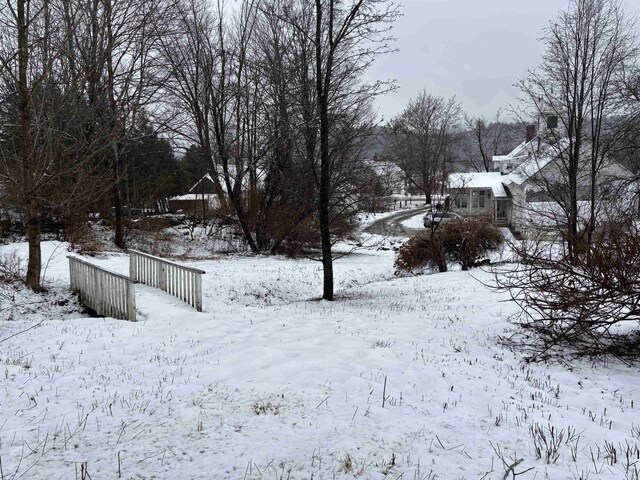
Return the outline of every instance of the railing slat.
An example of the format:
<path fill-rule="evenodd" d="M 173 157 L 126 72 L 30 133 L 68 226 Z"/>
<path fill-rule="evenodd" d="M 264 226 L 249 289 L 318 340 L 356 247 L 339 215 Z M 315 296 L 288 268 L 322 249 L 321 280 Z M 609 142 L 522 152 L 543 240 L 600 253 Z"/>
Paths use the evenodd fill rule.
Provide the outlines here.
<path fill-rule="evenodd" d="M 135 285 L 132 279 L 123 275 L 104 269 L 73 256 L 68 256 L 70 271 L 70 285 L 72 290 L 79 292 L 81 301 L 88 307 L 92 309 L 99 315 L 103 315 L 136 321 L 135 300 Z M 134 266 L 132 262 L 129 267 Z"/>
<path fill-rule="evenodd" d="M 134 250 L 130 250 L 130 277 L 136 281 L 162 290 L 178 298 L 192 306 L 198 311 L 202 311 L 202 286 L 201 277 L 205 272 L 199 269 L 189 267 L 141 252 Z"/>

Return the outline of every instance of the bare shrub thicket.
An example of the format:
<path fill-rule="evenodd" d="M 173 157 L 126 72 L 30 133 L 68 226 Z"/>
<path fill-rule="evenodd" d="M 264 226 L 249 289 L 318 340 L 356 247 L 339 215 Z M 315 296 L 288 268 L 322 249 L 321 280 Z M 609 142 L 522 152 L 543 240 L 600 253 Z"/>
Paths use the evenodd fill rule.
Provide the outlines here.
<path fill-rule="evenodd" d="M 397 272 L 405 271 L 410 272 L 423 268 L 435 270 L 436 268 L 440 273 L 448 270 L 440 236 L 431 232 L 425 232 L 412 237 L 400 247 L 394 265 Z"/>
<path fill-rule="evenodd" d="M 458 263 L 464 271 L 473 268 L 488 252 L 498 249 L 504 241 L 501 232 L 486 219 L 470 217 L 455 220 L 443 223 L 433 230 L 413 237 L 400 248 L 395 263 L 396 270 L 412 271 L 419 268 L 425 268 L 437 269 L 441 272 L 447 271 L 447 263 Z"/>
<path fill-rule="evenodd" d="M 633 219 L 607 223 L 594 230 L 592 242 L 574 250 L 573 260 L 561 245 L 542 242 L 526 242 L 514 247 L 521 264 L 516 269 L 501 269 L 496 277 L 498 285 L 509 292 L 523 311 L 519 323 L 527 332 L 535 333 L 527 342 L 533 348 L 532 359 L 546 359 L 552 356 L 576 357 L 608 354 L 627 359 L 640 358 L 640 334 L 637 327 L 640 317 L 640 249 L 638 224 Z"/>
<path fill-rule="evenodd" d="M 0 282 L 5 283 L 21 280 L 23 280 L 25 275 L 25 271 L 22 257 L 14 250 L 10 250 L 0 254 Z"/>
<path fill-rule="evenodd" d="M 519 86 L 531 111 L 547 120 L 541 139 L 547 144 L 552 163 L 536 179 L 540 191 L 549 201 L 549 208 L 532 216 L 546 224 L 538 233 L 538 239 L 513 246 L 519 265 L 504 270 L 496 277 L 499 287 L 508 290 L 523 312 L 518 322 L 525 329 L 510 339 L 531 348 L 530 359 L 569 358 L 610 354 L 627 360 L 639 357 L 640 290 L 638 286 L 640 267 L 635 179 L 631 172 L 612 162 L 620 149 L 632 156 L 633 143 L 627 142 L 627 132 L 640 116 L 640 101 L 625 88 L 631 77 L 638 78 L 636 65 L 640 54 L 635 20 L 620 1 L 572 0 L 550 24 L 543 39 L 545 52 L 537 69 L 528 73 Z"/>
<path fill-rule="evenodd" d="M 474 267 L 488 252 L 496 250 L 501 246 L 504 241 L 501 232 L 486 219 L 477 217 L 470 217 L 443 224 L 440 233 L 443 238 L 443 243 L 447 259 L 452 262 L 458 263 L 462 268 L 462 270 L 467 270 Z"/>
<path fill-rule="evenodd" d="M 307 217 L 299 220 L 295 215 L 295 211 L 284 209 L 279 214 L 274 213 L 267 218 L 267 230 L 274 240 L 270 253 L 279 253 L 294 257 L 308 255 L 321 247 L 321 239 L 319 231 L 319 223 L 316 217 Z M 336 238 L 348 238 L 358 227 L 355 215 L 336 215 L 332 224 L 332 231 Z"/>

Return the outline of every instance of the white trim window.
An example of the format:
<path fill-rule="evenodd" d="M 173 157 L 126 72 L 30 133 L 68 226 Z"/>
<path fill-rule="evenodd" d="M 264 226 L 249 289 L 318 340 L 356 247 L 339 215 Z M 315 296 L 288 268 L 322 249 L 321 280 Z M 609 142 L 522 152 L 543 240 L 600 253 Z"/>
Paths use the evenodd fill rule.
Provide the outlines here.
<path fill-rule="evenodd" d="M 472 191 L 472 208 L 477 209 L 484 209 L 486 205 L 486 192 L 483 190 L 476 190 Z"/>
<path fill-rule="evenodd" d="M 455 196 L 454 203 L 456 208 L 459 209 L 467 209 L 468 207 L 468 196 L 466 192 L 460 192 Z"/>

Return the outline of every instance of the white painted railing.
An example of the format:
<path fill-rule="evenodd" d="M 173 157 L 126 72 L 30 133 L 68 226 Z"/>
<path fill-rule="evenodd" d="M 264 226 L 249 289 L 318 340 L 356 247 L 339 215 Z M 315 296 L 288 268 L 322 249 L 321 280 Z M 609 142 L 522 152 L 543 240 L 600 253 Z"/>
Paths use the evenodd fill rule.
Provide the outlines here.
<path fill-rule="evenodd" d="M 177 297 L 192 306 L 198 311 L 202 312 L 202 285 L 201 274 L 207 273 L 202 270 L 185 266 L 134 250 L 129 250 L 130 258 L 130 276 L 132 280 L 157 288 Z"/>
<path fill-rule="evenodd" d="M 82 303 L 93 310 L 99 315 L 103 315 L 111 317 L 136 321 L 135 284 L 129 277 L 103 269 L 76 257 L 68 256 L 70 269 L 70 282 L 72 290 L 79 292 Z"/>

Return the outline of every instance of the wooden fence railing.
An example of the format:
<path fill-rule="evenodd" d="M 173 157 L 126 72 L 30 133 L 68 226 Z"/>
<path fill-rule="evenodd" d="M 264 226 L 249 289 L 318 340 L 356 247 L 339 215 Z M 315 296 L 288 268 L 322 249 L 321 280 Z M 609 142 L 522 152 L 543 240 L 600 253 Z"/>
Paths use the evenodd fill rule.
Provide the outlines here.
<path fill-rule="evenodd" d="M 72 256 L 68 256 L 70 269 L 70 282 L 72 290 L 79 292 L 81 300 L 85 305 L 93 310 L 98 314 L 126 320 L 136 321 L 135 284 L 129 277 L 103 269 L 92 264 Z"/>
<path fill-rule="evenodd" d="M 157 288 L 177 297 L 190 305 L 200 312 L 202 311 L 202 274 L 207 273 L 202 270 L 185 266 L 134 250 L 129 250 L 130 258 L 130 276 L 132 280 Z"/>

